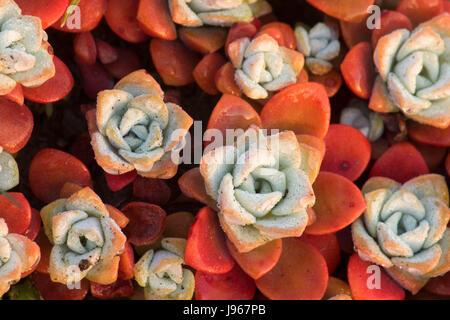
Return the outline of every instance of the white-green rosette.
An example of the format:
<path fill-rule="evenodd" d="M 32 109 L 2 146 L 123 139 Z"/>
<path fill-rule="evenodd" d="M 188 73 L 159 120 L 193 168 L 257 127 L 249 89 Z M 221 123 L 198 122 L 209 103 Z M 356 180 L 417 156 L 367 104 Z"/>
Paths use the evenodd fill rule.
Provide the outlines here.
<path fill-rule="evenodd" d="M 181 25 L 189 27 L 199 27 L 205 25 L 228 27 L 238 22 L 250 22 L 255 18 L 268 14 L 272 11 L 270 4 L 264 0 L 169 0 L 169 8 L 174 22 Z"/>
<path fill-rule="evenodd" d="M 203 155 L 200 165 L 200 172 L 203 177 L 208 195 L 217 202 L 218 214 L 221 226 L 230 240 L 240 252 L 248 252 L 272 240 L 287 237 L 301 236 L 308 222 L 308 216 L 307 209 L 315 204 L 315 197 L 308 174 L 311 169 L 303 157 L 303 152 L 294 133 L 290 131 L 267 135 L 260 128 L 252 127 L 237 138 L 236 144 L 218 147 Z"/>
<path fill-rule="evenodd" d="M 55 67 L 53 63 L 53 57 L 47 41 L 48 39 L 46 32 L 42 29 L 41 20 L 37 17 L 21 14 L 21 10 L 17 4 L 11 0 L 0 0 L 0 95 L 5 95 L 11 92 L 15 88 L 17 83 L 27 87 L 36 87 L 41 85 L 46 81 L 55 75 Z"/>
<path fill-rule="evenodd" d="M 406 29 L 398 29 L 380 38 L 374 52 L 374 61 L 378 74 L 372 92 L 372 96 L 368 107 L 379 112 L 402 112 L 406 117 L 421 123 L 440 128 L 447 128 L 450 123 L 450 16 L 447 12 L 417 26 L 412 32 Z"/>
<path fill-rule="evenodd" d="M 367 205 L 367 209 L 362 216 L 352 224 L 352 234 L 355 248 L 362 259 L 381 265 L 403 286 L 412 292 L 416 292 L 425 284 L 427 279 L 446 273 L 450 268 L 450 230 L 447 226 L 450 216 L 448 188 L 444 177 L 436 174 L 427 174 L 412 179 L 403 184 L 398 183 L 391 179 L 382 177 L 373 177 L 366 182 L 362 189 Z"/>
<path fill-rule="evenodd" d="M 277 41 L 269 35 L 264 33 L 252 39 L 246 37 L 237 39 L 228 45 L 227 53 L 236 71 L 234 77 L 235 81 L 246 96 L 252 99 L 264 99 L 268 97 L 269 93 L 277 91 L 282 89 L 297 82 L 297 76 L 303 67 L 304 59 L 300 53 L 279 45 Z"/>
<path fill-rule="evenodd" d="M 0 147 L 0 192 L 9 190 L 13 188 L 19 184 L 19 173 L 17 164 L 15 160 L 12 155 L 5 151 Z"/>
<path fill-rule="evenodd" d="M 353 99 L 349 104 L 349 106 L 345 108 L 341 112 L 340 119 L 340 123 L 351 126 L 359 130 L 369 141 L 373 142 L 379 139 L 382 135 L 384 131 L 384 125 L 383 121 L 378 113 L 374 112 L 367 108 L 367 102 L 357 99 Z"/>
<path fill-rule="evenodd" d="M 184 262 L 184 254 L 187 240 L 179 238 L 163 238 L 161 242 L 161 249 L 147 251 L 139 260 L 136 264 L 134 269 L 135 279 L 140 286 L 144 288 L 144 295 L 147 300 L 191 300 L 194 292 L 195 284 L 194 274 L 188 268 L 183 268 Z"/>
<path fill-rule="evenodd" d="M 325 23 L 319 22 L 308 31 L 304 26 L 300 25 L 296 26 L 295 33 L 297 45 L 297 49 L 305 56 L 305 64 L 310 72 L 316 75 L 323 75 L 331 71 L 333 67 L 331 61 L 338 57 L 340 50 L 340 43 L 338 39 L 338 35 L 336 31 Z"/>

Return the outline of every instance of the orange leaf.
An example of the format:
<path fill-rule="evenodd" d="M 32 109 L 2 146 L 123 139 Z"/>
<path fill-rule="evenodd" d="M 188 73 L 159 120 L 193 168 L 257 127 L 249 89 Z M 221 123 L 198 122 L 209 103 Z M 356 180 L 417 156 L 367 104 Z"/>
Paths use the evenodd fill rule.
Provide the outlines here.
<path fill-rule="evenodd" d="M 200 59 L 198 54 L 186 48 L 181 42 L 164 40 L 153 38 L 150 43 L 150 52 L 152 59 L 154 65 L 165 84 L 173 86 L 183 86 L 195 82 L 192 74 L 195 67 L 198 63 Z"/>
<path fill-rule="evenodd" d="M 340 175 L 334 173 L 321 171 L 313 185 L 313 189 L 316 197 L 316 202 L 313 208 L 316 215 L 316 221 L 311 225 L 306 228 L 305 233 L 316 235 L 321 235 L 338 231 L 349 225 L 359 217 L 363 213 L 366 208 L 365 200 L 359 188 L 348 179 Z"/>
<path fill-rule="evenodd" d="M 347 85 L 352 92 L 359 97 L 365 99 L 371 98 L 370 97 L 375 76 L 375 67 L 373 63 L 373 57 L 371 44 L 368 42 L 361 42 L 350 49 L 341 64 L 340 69 L 343 77 Z"/>
<path fill-rule="evenodd" d="M 200 27 L 196 28 L 188 27 L 182 27 L 178 30 L 180 39 L 186 46 L 193 50 L 202 54 L 209 54 L 217 51 L 221 49 L 224 45 L 227 37 L 227 33 L 226 29 L 218 27 Z"/>
<path fill-rule="evenodd" d="M 353 298 L 356 300 L 404 300 L 405 296 L 404 290 L 392 279 L 391 279 L 383 269 L 369 262 L 362 260 L 355 252 L 350 258 L 347 269 L 347 275 Z M 380 274 L 379 287 L 369 287 L 370 280 L 369 277 L 374 277 L 376 276 L 373 271 L 371 273 L 369 267 L 374 266 L 379 270 Z"/>
<path fill-rule="evenodd" d="M 311 245 L 300 240 L 300 238 L 283 238 L 283 249 L 280 258 L 274 268 L 260 278 L 256 280 L 256 287 L 268 298 L 274 300 L 320 300 L 324 294 L 327 287 L 328 277 L 328 272 L 326 262 L 318 250 Z"/>
<path fill-rule="evenodd" d="M 27 106 L 18 104 L 4 98 L 0 98 L 0 117 L 1 121 L 0 130 L 0 147 L 3 147 L 7 151 L 11 153 L 15 153 L 21 150 L 27 143 L 31 135 L 34 126 L 33 115 Z"/>
<path fill-rule="evenodd" d="M 375 0 L 307 0 L 308 3 L 320 10 L 324 12 L 324 13 L 340 20 L 357 23 L 361 22 L 367 14 L 367 8 L 374 4 Z"/>
<path fill-rule="evenodd" d="M 280 257 L 282 250 L 282 243 L 281 239 L 274 240 L 252 250 L 252 251 L 245 253 L 240 253 L 235 247 L 232 242 L 227 239 L 227 245 L 229 250 L 231 254 L 235 260 L 244 271 L 253 279 L 257 279 L 261 277 L 272 269 L 277 263 Z"/>
<path fill-rule="evenodd" d="M 321 84 L 310 82 L 293 85 L 282 90 L 273 96 L 265 105 L 261 113 L 261 120 L 264 128 L 270 129 L 291 130 L 298 134 L 307 134 L 323 138 L 327 132 L 330 120 L 330 103 L 325 89 Z"/>
<path fill-rule="evenodd" d="M 138 12 L 139 0 L 129 0 L 125 1 L 121 0 L 108 0 L 105 17 L 106 22 L 114 33 L 126 41 L 134 43 L 138 43 L 146 41 L 148 37 L 141 28 L 136 17 Z"/>
<path fill-rule="evenodd" d="M 59 198 L 60 192 L 65 183 L 70 182 L 77 184 L 84 187 L 92 185 L 90 173 L 86 166 L 79 160 L 73 156 L 65 152 L 59 150 L 48 148 L 40 150 L 34 157 L 31 162 L 29 170 L 29 179 L 30 187 L 34 195 L 43 202 L 48 203 Z"/>
<path fill-rule="evenodd" d="M 58 101 L 64 98 L 69 94 L 72 89 L 74 85 L 74 79 L 70 70 L 58 57 L 54 56 L 53 61 L 55 65 L 55 76 L 45 82 L 39 87 L 31 88 L 23 87 L 23 92 L 25 99 L 40 103 L 50 103 Z"/>
<path fill-rule="evenodd" d="M 169 12 L 168 1 L 164 0 L 140 0 L 137 12 L 137 20 L 140 26 L 145 33 L 151 36 L 167 40 L 175 40 L 177 37 L 176 29 Z M 119 0 L 125 2 L 127 1 Z"/>
<path fill-rule="evenodd" d="M 193 71 L 193 76 L 196 82 L 202 90 L 206 92 L 207 94 L 214 95 L 219 93 L 216 87 L 215 82 L 215 76 L 218 70 L 225 64 L 225 60 L 220 53 L 214 53 L 205 55 L 202 59 L 197 65 Z"/>
<path fill-rule="evenodd" d="M 371 145 L 367 138 L 358 130 L 350 126 L 341 124 L 332 124 L 329 128 L 328 132 L 325 138 L 326 152 L 322 163 L 321 170 L 337 173 L 353 181 L 359 178 L 366 168 L 370 160 L 371 152 Z"/>

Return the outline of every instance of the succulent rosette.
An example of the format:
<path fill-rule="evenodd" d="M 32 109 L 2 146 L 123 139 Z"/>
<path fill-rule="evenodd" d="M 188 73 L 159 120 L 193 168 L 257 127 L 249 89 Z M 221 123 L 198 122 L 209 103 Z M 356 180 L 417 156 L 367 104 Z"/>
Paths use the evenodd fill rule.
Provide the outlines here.
<path fill-rule="evenodd" d="M 448 128 L 450 121 L 450 16 L 447 12 L 419 25 L 411 32 L 406 29 L 398 29 L 380 38 L 374 52 L 374 61 L 378 74 L 372 92 L 371 100 L 369 104 L 370 108 L 379 112 L 402 112 L 406 117 L 421 123 L 440 128 Z"/>
<path fill-rule="evenodd" d="M 345 108 L 341 111 L 340 119 L 340 123 L 351 126 L 359 130 L 368 140 L 372 142 L 377 140 L 383 135 L 384 129 L 384 125 L 383 121 L 378 113 L 372 111 L 367 108 L 367 103 L 361 100 L 357 99 L 353 99 L 349 104 L 349 106 Z"/>
<path fill-rule="evenodd" d="M 9 233 L 7 224 L 4 219 L 0 218 L 0 298 L 8 291 L 11 285 L 17 283 L 23 275 L 33 270 L 39 262 L 41 256 L 39 246 L 34 242 L 22 235 L 13 233 Z"/>
<path fill-rule="evenodd" d="M 143 70 L 138 70 L 128 75 L 119 81 L 112 90 L 106 90 L 99 92 L 97 100 L 97 109 L 92 111 L 87 117 L 91 134 L 91 142 L 97 162 L 106 172 L 115 175 L 137 170 L 138 174 L 145 177 L 169 179 L 176 174 L 178 166 L 177 160 L 178 154 L 174 149 L 184 138 L 192 124 L 193 120 L 181 107 L 173 103 L 164 103 L 163 98 L 163 92 L 155 80 Z"/>
<path fill-rule="evenodd" d="M 339 36 L 336 31 L 325 23 L 319 22 L 308 31 L 302 24 L 295 27 L 295 35 L 297 44 L 297 48 L 305 57 L 305 64 L 310 72 L 316 75 L 323 75 L 331 71 L 333 67 L 332 60 L 338 57 L 340 50 Z"/>
<path fill-rule="evenodd" d="M 0 191 L 6 191 L 13 188 L 19 184 L 19 173 L 17 164 L 15 160 L 12 155 L 5 151 L 2 151 L 0 146 Z"/>
<path fill-rule="evenodd" d="M 195 282 L 193 273 L 188 268 L 183 268 L 186 243 L 186 239 L 176 238 L 163 238 L 161 241 L 161 249 L 147 251 L 139 260 L 134 267 L 135 279 L 141 287 L 144 287 L 144 295 L 147 300 L 191 300 L 194 292 Z"/>
<path fill-rule="evenodd" d="M 40 213 L 43 222 L 45 234 L 53 245 L 49 260 L 49 271 L 52 281 L 66 284 L 78 281 L 84 278 L 100 284 L 111 284 L 117 280 L 120 255 L 124 248 L 126 238 L 117 224 L 109 215 L 107 208 L 91 188 L 87 187 L 75 193 L 67 199 L 60 199 L 53 202 L 43 208 Z"/>
<path fill-rule="evenodd" d="M 402 185 L 388 178 L 380 177 L 374 177 L 368 180 L 362 189 L 367 205 L 367 209 L 361 218 L 352 223 L 352 234 L 355 247 L 361 258 L 385 267 L 389 274 L 405 288 L 415 293 L 426 283 L 427 279 L 446 273 L 450 268 L 450 231 L 447 225 L 450 219 L 449 198 L 449 193 L 444 177 L 436 174 L 428 174 L 411 179 Z"/>
<path fill-rule="evenodd" d="M 240 38 L 232 42 L 227 48 L 228 55 L 235 69 L 234 79 L 246 96 L 252 99 L 264 99 L 268 97 L 270 92 L 274 92 L 282 89 L 297 82 L 297 77 L 304 65 L 304 59 L 303 55 L 295 51 L 279 45 L 274 38 L 264 33 L 251 40 L 249 37 Z"/>
<path fill-rule="evenodd" d="M 0 95 L 5 95 L 11 92 L 15 88 L 17 83 L 27 87 L 36 87 L 41 85 L 55 75 L 52 50 L 48 42 L 47 33 L 42 29 L 41 20 L 37 17 L 26 15 L 22 15 L 19 7 L 13 0 L 0 0 L 0 7 Z"/>
<path fill-rule="evenodd" d="M 274 134 L 266 136 L 262 130 L 253 126 L 243 134 L 239 136 L 235 145 L 231 145 L 219 147 L 203 155 L 200 165 L 200 172 L 204 180 L 207 194 L 213 199 L 217 201 L 219 219 L 223 229 L 235 246 L 241 252 L 247 252 L 272 240 L 286 237 L 301 236 L 308 222 L 307 208 L 314 206 L 315 198 L 311 183 L 315 179 L 320 163 L 314 163 L 313 167 L 309 167 L 307 161 L 302 162 L 302 151 L 295 134 L 291 131 Z"/>
<path fill-rule="evenodd" d="M 270 4 L 264 0 L 169 0 L 169 7 L 173 21 L 178 24 L 190 27 L 199 27 L 204 25 L 208 25 L 228 27 L 237 22 L 250 22 L 255 18 L 268 14 L 272 11 Z"/>

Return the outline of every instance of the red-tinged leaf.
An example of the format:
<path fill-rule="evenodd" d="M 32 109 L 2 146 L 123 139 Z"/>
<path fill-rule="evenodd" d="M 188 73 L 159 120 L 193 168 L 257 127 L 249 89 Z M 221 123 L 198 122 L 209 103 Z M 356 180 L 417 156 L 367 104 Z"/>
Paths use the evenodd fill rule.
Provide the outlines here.
<path fill-rule="evenodd" d="M 94 163 L 95 161 L 95 156 L 92 147 L 90 143 L 91 139 L 89 133 L 87 132 L 83 132 L 75 141 L 72 145 L 70 149 L 70 153 L 80 160 L 86 165 L 88 166 Z"/>
<path fill-rule="evenodd" d="M 135 170 L 119 175 L 114 175 L 104 172 L 104 173 L 106 180 L 108 186 L 111 191 L 116 192 L 124 188 L 130 184 L 135 180 L 137 176 L 137 172 Z"/>
<path fill-rule="evenodd" d="M 187 241 L 185 253 L 185 260 L 186 264 L 199 271 L 216 274 L 221 274 L 229 272 L 235 264 L 233 259 L 228 250 L 225 240 L 225 235 L 220 226 L 217 213 L 207 207 L 203 207 L 197 214 L 194 222 L 191 227 Z"/>
<path fill-rule="evenodd" d="M 44 273 L 48 274 L 49 272 L 49 263 L 51 251 L 53 247 L 53 245 L 49 242 L 48 238 L 44 232 L 43 228 L 42 227 L 35 241 L 39 245 L 41 253 L 41 257 L 38 265 L 37 266 L 36 271 L 40 273 Z"/>
<path fill-rule="evenodd" d="M 0 218 L 3 218 L 8 226 L 9 233 L 13 233 L 22 234 L 26 232 L 30 226 L 32 216 L 30 204 L 22 193 L 12 192 L 8 193 L 9 197 L 0 194 Z M 9 199 L 10 196 L 13 199 Z"/>
<path fill-rule="evenodd" d="M 238 22 L 233 25 L 229 30 L 225 44 L 225 52 L 227 52 L 228 45 L 232 42 L 238 39 L 246 37 L 251 38 L 253 38 L 256 34 L 258 29 L 256 28 L 254 24 L 243 22 Z"/>
<path fill-rule="evenodd" d="M 430 171 L 436 170 L 443 163 L 447 153 L 447 148 L 443 147 L 438 147 L 420 144 L 421 143 L 413 143 L 416 149 L 420 152 L 424 159 Z"/>
<path fill-rule="evenodd" d="M 305 242 L 308 243 L 318 249 L 325 259 L 327 267 L 329 274 L 332 274 L 336 269 L 339 264 L 340 258 L 340 249 L 338 239 L 334 233 L 328 233 L 330 234 L 319 235 L 315 235 L 303 234 L 300 239 Z"/>
<path fill-rule="evenodd" d="M 308 72 L 304 69 L 302 69 L 297 77 L 297 83 L 304 83 L 309 81 L 309 77 Z M 328 91 L 327 89 L 327 93 L 328 95 Z"/>
<path fill-rule="evenodd" d="M 30 15 L 40 17 L 43 29 L 45 29 L 55 23 L 64 14 L 66 9 L 70 2 L 70 0 L 15 0 L 21 9 L 23 15 Z"/>
<path fill-rule="evenodd" d="M 66 182 L 61 189 L 60 194 L 60 198 L 62 198 L 66 199 L 70 197 L 74 194 L 81 190 L 82 188 L 81 186 L 75 183 L 70 182 Z"/>
<path fill-rule="evenodd" d="M 159 206 L 142 202 L 131 202 L 124 207 L 121 211 L 131 220 L 124 230 L 129 242 L 135 245 L 146 245 L 155 242 L 163 232 L 165 226 L 166 216 L 166 212 Z"/>
<path fill-rule="evenodd" d="M 316 235 L 321 235 L 338 231 L 346 227 L 356 220 L 365 210 L 366 206 L 364 198 L 359 188 L 348 179 L 343 176 L 334 173 L 321 171 L 313 185 L 316 198 L 316 202 L 313 208 L 316 215 L 316 221 L 311 225 L 306 228 L 305 233 Z"/>
<path fill-rule="evenodd" d="M 82 104 L 80 107 L 81 111 L 83 115 L 87 115 L 85 114 L 90 110 L 95 110 L 96 108 L 96 103 L 92 103 L 90 104 Z"/>
<path fill-rule="evenodd" d="M 258 34 L 267 34 L 271 36 L 276 39 L 279 45 L 286 47 L 290 49 L 296 49 L 296 38 L 293 30 L 288 24 L 281 22 L 272 22 L 262 26 L 258 33 Z"/>
<path fill-rule="evenodd" d="M 388 275 L 382 268 L 371 263 L 363 260 L 359 257 L 357 253 L 354 253 L 350 258 L 347 268 L 348 281 L 351 289 L 352 295 L 355 300 L 404 300 L 405 296 L 404 290 L 391 278 Z M 379 288 L 376 287 L 373 279 L 379 279 Z"/>
<path fill-rule="evenodd" d="M 75 9 L 62 26 L 64 16 L 54 24 L 53 23 L 52 28 L 62 31 L 73 33 L 76 33 L 90 31 L 96 28 L 102 19 L 107 5 L 107 0 L 80 0 L 77 5 L 79 9 Z"/>
<path fill-rule="evenodd" d="M 4 98 L 21 105 L 24 103 L 24 99 L 23 90 L 21 85 L 17 83 L 14 89 L 9 93 L 3 96 Z"/>
<path fill-rule="evenodd" d="M 180 39 L 187 47 L 193 50 L 202 54 L 208 54 L 213 53 L 221 49 L 225 44 L 227 37 L 227 30 L 223 28 L 219 27 L 199 27 L 197 28 L 181 27 L 178 31 Z"/>
<path fill-rule="evenodd" d="M 330 120 L 330 102 L 326 90 L 322 85 L 312 82 L 293 85 L 282 90 L 276 94 L 266 103 L 261 112 L 261 119 L 263 127 L 267 129 L 291 130 L 298 134 L 307 134 L 322 138 L 324 137 L 328 129 Z"/>
<path fill-rule="evenodd" d="M 121 38 L 126 41 L 134 43 L 138 43 L 146 41 L 148 37 L 141 28 L 137 19 L 138 8 L 140 0 L 129 0 L 125 1 L 121 0 L 109 0 L 107 6 L 105 14 L 105 20 L 113 32 Z"/>
<path fill-rule="evenodd" d="M 194 217 L 192 213 L 183 211 L 181 211 L 168 215 L 166 221 L 166 226 L 163 235 L 166 237 L 171 237 L 187 239 L 190 229 L 194 221 Z"/>
<path fill-rule="evenodd" d="M 251 23 L 251 24 L 255 26 L 258 31 L 263 25 L 263 24 L 260 19 L 256 18 L 254 18 Z"/>
<path fill-rule="evenodd" d="M 371 40 L 371 35 L 373 31 L 368 28 L 366 18 L 362 22 L 358 23 L 347 22 L 342 20 L 339 21 L 340 25 L 340 30 L 344 41 L 347 47 L 350 48 L 361 42 L 367 42 Z"/>
<path fill-rule="evenodd" d="M 118 275 L 119 279 L 125 280 L 129 280 L 133 279 L 134 275 L 134 252 L 132 247 L 129 242 L 126 242 L 124 251 L 123 252 L 120 256 Z"/>
<path fill-rule="evenodd" d="M 235 95 L 224 94 L 214 108 L 210 117 L 208 124 L 207 129 L 219 129 L 225 137 L 226 129 L 241 129 L 245 130 L 252 125 L 255 125 L 261 128 L 261 120 L 258 114 L 250 104 L 241 98 L 234 96 Z"/>
<path fill-rule="evenodd" d="M 96 44 L 97 54 L 99 59 L 102 64 L 108 64 L 113 62 L 117 60 L 119 56 L 118 52 L 117 52 L 116 48 L 108 44 L 107 42 L 100 40 L 96 39 Z"/>
<path fill-rule="evenodd" d="M 408 134 L 409 138 L 413 140 L 423 144 L 441 147 L 450 147 L 450 125 L 447 129 L 442 129 L 422 124 L 412 121 L 407 121 Z"/>
<path fill-rule="evenodd" d="M 171 191 L 169 187 L 165 181 L 161 179 L 143 178 L 145 177 L 138 176 L 133 183 L 133 196 L 140 199 L 150 203 L 162 206 L 166 204 L 170 199 L 171 195 Z"/>
<path fill-rule="evenodd" d="M 392 145 L 374 164 L 369 175 L 371 177 L 378 176 L 390 178 L 400 183 L 403 183 L 415 177 L 429 173 L 429 169 L 424 159 L 418 150 L 409 142 L 402 142 Z"/>
<path fill-rule="evenodd" d="M 31 208 L 31 218 L 30 223 L 27 230 L 23 233 L 23 235 L 30 239 L 34 241 L 37 237 L 39 233 L 41 226 L 41 218 L 38 210 Z"/>
<path fill-rule="evenodd" d="M 166 103 L 170 102 L 179 105 L 181 105 L 181 94 L 179 90 L 175 89 L 169 89 L 164 92 L 164 102 Z"/>
<path fill-rule="evenodd" d="M 121 229 L 124 229 L 128 224 L 130 220 L 129 219 L 123 212 L 112 206 L 108 204 L 106 204 L 106 207 L 108 211 L 109 215 L 117 224 Z"/>
<path fill-rule="evenodd" d="M 200 56 L 196 53 L 188 49 L 179 41 L 170 41 L 158 39 L 152 39 L 150 45 L 150 52 L 152 59 L 154 65 L 165 84 L 173 86 L 183 86 L 195 82 L 192 74 L 195 67 L 200 60 Z"/>
<path fill-rule="evenodd" d="M 252 300 L 255 294 L 256 289 L 254 280 L 245 273 L 237 265 L 228 272 L 223 274 L 212 274 L 201 271 L 197 271 L 195 275 L 195 300 Z"/>
<path fill-rule="evenodd" d="M 40 103 L 50 103 L 55 102 L 61 100 L 67 96 L 71 91 L 74 85 L 74 79 L 71 72 L 67 66 L 58 57 L 54 56 L 53 61 L 55 65 L 55 76 L 44 83 L 39 87 L 31 88 L 23 87 L 23 92 L 25 99 Z"/>
<path fill-rule="evenodd" d="M 35 272 L 30 276 L 33 282 L 44 300 L 83 300 L 86 296 L 89 290 L 90 285 L 88 280 L 82 279 L 80 282 L 79 288 L 76 288 L 76 284 L 73 284 L 74 288 L 70 289 L 66 284 L 57 283 L 51 281 L 49 274 L 39 272 Z"/>
<path fill-rule="evenodd" d="M 437 277 L 430 279 L 425 287 L 425 290 L 432 293 L 439 295 L 448 296 L 450 296 L 450 272 L 447 272 L 447 273 L 439 277 Z"/>
<path fill-rule="evenodd" d="M 235 70 L 231 62 L 227 62 L 218 70 L 215 76 L 214 80 L 216 87 L 221 93 L 226 94 L 234 95 L 240 97 L 242 94 L 241 90 L 234 80 Z"/>
<path fill-rule="evenodd" d="M 222 55 L 219 53 L 210 53 L 212 54 L 205 55 L 202 59 L 197 65 L 193 71 L 193 76 L 196 82 L 202 90 L 208 94 L 213 95 L 219 94 L 215 82 L 215 77 L 217 72 L 226 62 Z"/>
<path fill-rule="evenodd" d="M 71 182 L 79 185 L 83 187 L 92 185 L 90 172 L 82 162 L 73 156 L 65 152 L 59 150 L 48 148 L 40 150 L 34 157 L 31 162 L 29 170 L 29 179 L 30 187 L 34 195 L 43 202 L 48 203 L 58 199 L 60 194 L 61 189 L 66 182 Z"/>
<path fill-rule="evenodd" d="M 368 99 L 370 97 L 375 76 L 375 68 L 373 62 L 373 57 L 371 44 L 368 42 L 361 42 L 350 49 L 341 64 L 340 69 L 345 82 L 349 88 L 354 94 L 363 99 Z"/>
<path fill-rule="evenodd" d="M 0 117 L 1 121 L 0 130 L 0 147 L 11 153 L 15 153 L 21 150 L 27 143 L 31 135 L 34 125 L 33 115 L 26 105 L 20 105 L 4 98 L 0 98 Z"/>
<path fill-rule="evenodd" d="M 367 138 L 358 130 L 348 125 L 336 124 L 329 125 L 330 126 L 326 136 L 325 135 L 326 152 L 322 162 L 321 170 L 337 173 L 353 181 L 357 180 L 365 170 L 370 160 L 371 152 L 371 145 Z"/>
<path fill-rule="evenodd" d="M 108 285 L 104 285 L 94 282 L 90 282 L 90 291 L 93 296 L 100 299 L 107 299 L 126 298 L 132 296 L 134 293 L 134 289 L 133 282 L 130 280 L 119 279 L 113 283 Z"/>
<path fill-rule="evenodd" d="M 411 22 L 408 17 L 400 12 L 387 10 L 383 11 L 380 17 L 380 28 L 375 29 L 372 31 L 372 35 L 371 39 L 373 48 L 375 48 L 378 41 L 381 37 L 388 34 L 397 29 L 405 29 L 412 30 L 412 26 Z"/>
<path fill-rule="evenodd" d="M 367 8 L 374 4 L 375 0 L 305 0 L 310 4 L 326 14 L 335 18 L 349 22 L 353 22 L 358 23 L 362 21 L 367 14 Z"/>
<path fill-rule="evenodd" d="M 121 79 L 132 72 L 138 70 L 142 68 L 142 65 L 139 57 L 136 52 L 130 49 L 126 48 L 116 48 L 118 55 L 117 59 L 114 62 L 103 65 L 110 75 L 117 79 Z"/>
<path fill-rule="evenodd" d="M 78 66 L 81 74 L 83 86 L 83 90 L 88 97 L 92 99 L 96 99 L 97 93 L 103 90 L 108 90 L 113 88 L 114 84 L 114 80 L 104 68 L 103 66 L 98 63 L 91 65 L 87 65 L 80 61 L 76 61 Z"/>
<path fill-rule="evenodd" d="M 203 178 L 198 167 L 191 169 L 183 174 L 178 180 L 178 184 L 183 194 L 188 197 L 196 200 L 213 208 L 216 207 L 216 201 L 214 200 L 207 194 Z"/>
<path fill-rule="evenodd" d="M 324 294 L 327 287 L 328 277 L 328 272 L 326 262 L 324 258 L 316 248 L 309 244 L 300 240 L 300 238 L 283 238 L 283 248 L 282 253 L 278 262 L 273 269 L 260 278 L 256 280 L 256 285 L 263 295 L 272 300 L 320 300 Z"/>
<path fill-rule="evenodd" d="M 447 176 L 449 176 L 450 178 L 450 151 L 447 155 L 445 162 L 445 166 L 447 174 Z"/>
<path fill-rule="evenodd" d="M 276 239 L 246 253 L 240 253 L 231 242 L 227 239 L 227 245 L 230 252 L 233 257 L 237 263 L 243 270 L 246 273 L 253 279 L 257 279 L 261 277 L 272 269 L 277 263 L 281 255 L 282 249 L 282 243 L 281 239 Z"/>
<path fill-rule="evenodd" d="M 78 59 L 82 61 L 87 64 L 91 64 L 95 63 L 97 56 L 97 50 L 94 38 L 90 32 L 83 32 L 77 34 L 74 39 L 74 53 Z"/>
<path fill-rule="evenodd" d="M 171 17 L 168 5 L 168 1 L 164 0 L 140 0 L 138 9 L 137 14 L 137 19 L 142 30 L 147 34 L 153 37 L 168 40 L 174 40 L 177 38 L 177 34 L 176 29 Z"/>
<path fill-rule="evenodd" d="M 328 97 L 332 97 L 338 92 L 342 85 L 343 80 L 341 75 L 339 71 L 334 69 L 324 75 L 315 75 L 313 74 L 309 75 L 309 80 L 310 82 L 314 82 L 322 84 L 325 87 Z M 306 81 L 298 81 L 298 83 L 305 82 L 309 81 L 306 79 Z M 302 71 L 304 70 L 303 68 Z"/>
<path fill-rule="evenodd" d="M 345 228 L 336 232 L 336 234 L 339 244 L 340 249 L 344 252 L 350 255 L 353 254 L 354 250 L 354 246 L 352 236 L 351 230 L 351 226 L 349 226 Z"/>
<path fill-rule="evenodd" d="M 402 0 L 397 7 L 396 10 L 409 18 L 414 26 L 426 21 L 444 12 L 444 0 Z"/>

